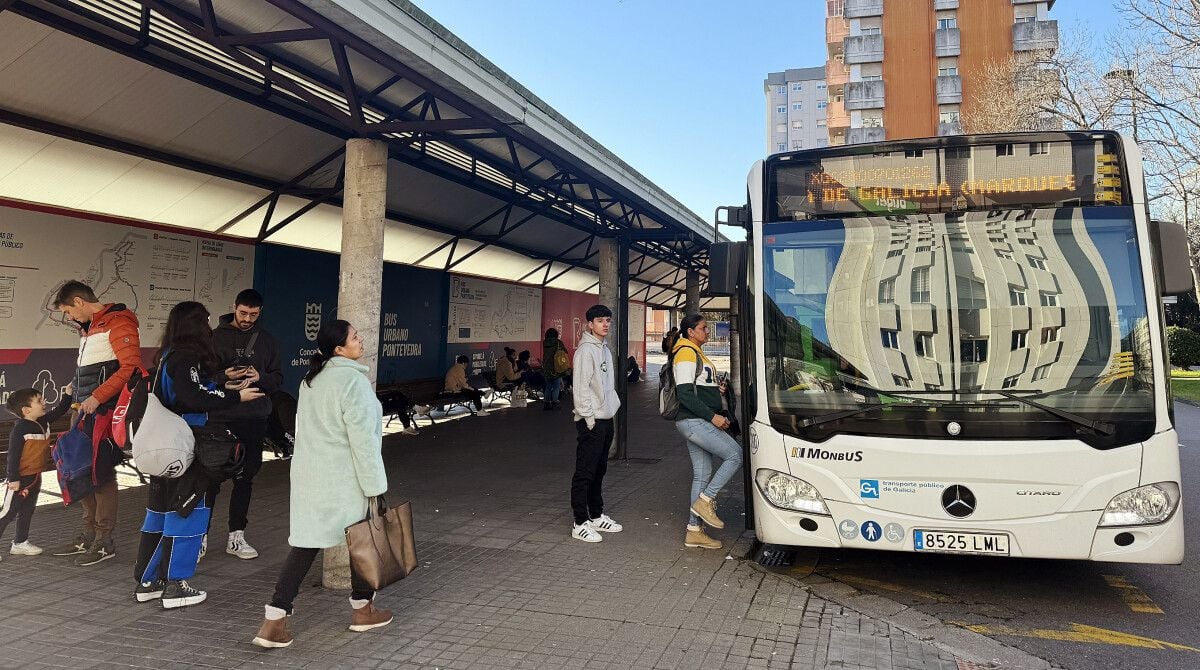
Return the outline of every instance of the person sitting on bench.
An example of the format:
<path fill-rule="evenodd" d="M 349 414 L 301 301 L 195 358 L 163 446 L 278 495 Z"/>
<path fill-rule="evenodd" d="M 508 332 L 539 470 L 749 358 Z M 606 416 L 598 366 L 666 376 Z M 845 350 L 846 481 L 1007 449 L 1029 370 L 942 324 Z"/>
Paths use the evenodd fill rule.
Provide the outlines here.
<path fill-rule="evenodd" d="M 531 365 L 531 352 L 528 350 L 524 350 L 518 355 L 517 367 L 517 371 L 521 378 L 522 384 L 528 387 L 539 389 L 545 385 L 545 378 L 542 373 Z"/>
<path fill-rule="evenodd" d="M 495 379 L 495 391 L 510 391 L 522 385 L 524 381 L 521 375 L 517 372 L 514 354 L 516 353 L 514 349 L 508 346 L 504 347 L 505 356 L 497 361 L 497 365 Z"/>
<path fill-rule="evenodd" d="M 486 417 L 487 413 L 482 404 L 483 393 L 469 386 L 466 369 L 469 358 L 465 355 L 458 355 L 455 363 L 448 371 L 445 378 L 445 393 L 458 393 L 470 397 L 475 407 L 477 415 Z"/>

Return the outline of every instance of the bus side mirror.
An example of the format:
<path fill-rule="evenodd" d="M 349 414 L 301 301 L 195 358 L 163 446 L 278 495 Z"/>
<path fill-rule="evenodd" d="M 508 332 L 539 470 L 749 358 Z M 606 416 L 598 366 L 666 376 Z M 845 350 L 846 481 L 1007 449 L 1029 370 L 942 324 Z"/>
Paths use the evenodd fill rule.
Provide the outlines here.
<path fill-rule="evenodd" d="M 1189 248 L 1185 227 L 1175 223 L 1163 221 L 1151 221 L 1151 235 L 1154 242 L 1153 249 L 1157 262 L 1161 295 L 1170 296 L 1186 294 L 1194 291 L 1193 277 L 1190 265 Z"/>
<path fill-rule="evenodd" d="M 712 296 L 731 296 L 735 294 L 740 286 L 744 271 L 744 260 L 747 247 L 747 242 L 718 242 L 710 245 L 709 252 L 708 293 Z"/>

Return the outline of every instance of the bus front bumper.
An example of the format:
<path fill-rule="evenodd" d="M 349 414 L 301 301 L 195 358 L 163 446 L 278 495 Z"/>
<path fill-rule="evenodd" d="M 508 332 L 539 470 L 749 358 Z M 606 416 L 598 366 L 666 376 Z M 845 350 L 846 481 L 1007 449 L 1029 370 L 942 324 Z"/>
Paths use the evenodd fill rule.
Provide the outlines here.
<path fill-rule="evenodd" d="M 851 548 L 923 553 L 952 553 L 997 555 L 1001 556 L 1143 563 L 1180 564 L 1184 555 L 1184 528 L 1182 506 L 1166 522 L 1152 526 L 1097 528 L 1101 512 L 1093 510 L 990 522 L 976 522 L 944 518 L 934 519 L 892 513 L 861 505 L 826 500 L 831 516 L 823 516 L 775 508 L 765 501 L 757 487 L 753 487 L 756 533 L 761 542 L 771 544 L 833 548 Z M 967 541 L 966 547 L 947 551 L 915 547 L 916 531 L 922 531 L 923 540 L 930 533 L 952 534 Z M 1001 543 L 1006 551 L 1001 553 L 996 545 Z M 995 535 L 1003 535 L 1007 539 L 997 541 Z"/>

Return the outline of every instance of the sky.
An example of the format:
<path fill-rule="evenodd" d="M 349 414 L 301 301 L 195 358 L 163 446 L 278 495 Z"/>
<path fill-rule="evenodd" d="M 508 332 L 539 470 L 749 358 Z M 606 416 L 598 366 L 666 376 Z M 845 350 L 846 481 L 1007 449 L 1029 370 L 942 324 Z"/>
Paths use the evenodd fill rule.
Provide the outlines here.
<path fill-rule="evenodd" d="M 765 152 L 765 101 L 762 83 L 769 72 L 824 64 L 824 0 L 727 1 L 723 0 L 414 0 L 420 8 L 708 223 L 716 206 L 744 204 L 748 170 Z M 1122 24 L 1122 17 L 1108 0 L 1058 0 L 1050 14 L 1064 30 L 1079 26 L 1097 35 L 1105 35 Z"/>

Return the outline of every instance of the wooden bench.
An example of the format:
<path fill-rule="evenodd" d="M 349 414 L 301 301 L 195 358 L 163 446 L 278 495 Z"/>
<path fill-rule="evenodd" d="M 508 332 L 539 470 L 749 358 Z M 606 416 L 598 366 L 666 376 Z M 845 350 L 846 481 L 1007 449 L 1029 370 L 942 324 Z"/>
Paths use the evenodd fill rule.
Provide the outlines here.
<path fill-rule="evenodd" d="M 445 392 L 445 379 L 443 377 L 410 380 L 377 386 L 377 395 L 384 406 L 384 416 L 389 417 L 388 425 L 403 411 L 407 412 L 409 417 L 415 419 L 418 415 L 427 418 L 433 423 L 437 423 L 431 414 L 433 409 L 448 411 L 459 406 L 467 408 L 471 413 L 475 413 L 471 396 L 460 392 Z M 404 408 L 389 405 L 390 396 L 396 392 L 403 393 L 412 404 Z M 416 411 L 416 406 L 429 406 L 429 410 L 422 414 Z"/>

